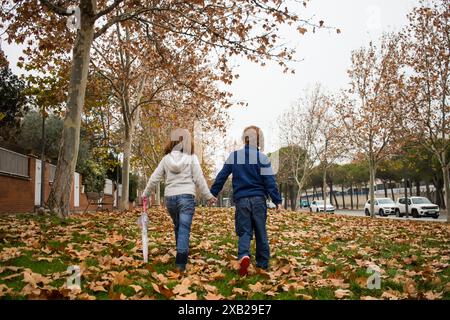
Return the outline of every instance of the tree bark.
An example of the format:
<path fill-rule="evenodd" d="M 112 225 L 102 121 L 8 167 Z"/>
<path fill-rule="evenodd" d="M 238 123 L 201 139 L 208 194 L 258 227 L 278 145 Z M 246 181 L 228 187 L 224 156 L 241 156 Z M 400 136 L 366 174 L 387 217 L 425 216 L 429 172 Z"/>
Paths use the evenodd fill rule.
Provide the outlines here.
<path fill-rule="evenodd" d="M 124 139 L 123 155 L 122 178 L 122 186 L 121 199 L 119 209 L 122 210 L 129 210 L 129 178 L 130 168 L 131 152 L 132 144 L 133 130 L 130 130 L 127 135 L 126 133 Z"/>
<path fill-rule="evenodd" d="M 412 181 L 409 181 L 408 179 L 409 189 L 410 197 L 414 196 L 413 195 L 413 190 Z"/>
<path fill-rule="evenodd" d="M 96 0 L 82 0 L 80 6 L 81 26 L 77 33 L 73 51 L 70 80 L 68 90 L 67 110 L 64 121 L 55 176 L 51 191 L 49 196 L 47 205 L 52 212 L 60 217 L 67 217 L 69 213 L 70 199 L 72 188 L 72 182 L 76 166 L 79 148 L 81 117 L 84 102 L 87 80 L 91 46 L 93 41 L 94 33 L 94 15 L 96 8 Z"/>
<path fill-rule="evenodd" d="M 420 185 L 420 181 L 416 181 L 416 196 L 421 196 Z"/>
<path fill-rule="evenodd" d="M 326 213 L 327 209 L 327 204 L 326 187 L 327 189 L 326 180 L 326 171 L 324 168 L 323 172 L 322 181 L 322 196 L 324 204 L 323 205 L 323 212 Z"/>
<path fill-rule="evenodd" d="M 426 194 L 428 199 L 431 199 L 431 194 L 430 190 L 429 183 L 430 182 L 426 181 Z"/>
<path fill-rule="evenodd" d="M 359 206 L 359 190 L 358 190 L 356 196 L 356 210 L 358 210 Z M 356 188 L 358 189 L 358 187 Z"/>
<path fill-rule="evenodd" d="M 352 211 L 354 209 L 353 194 L 353 183 L 350 183 L 350 197 L 351 207 Z"/>
<path fill-rule="evenodd" d="M 386 199 L 388 197 L 388 193 L 386 183 L 387 182 L 383 181 L 383 185 L 385 197 Z"/>
<path fill-rule="evenodd" d="M 370 214 L 373 219 L 375 217 L 374 206 L 374 201 L 375 197 L 374 192 L 374 186 L 376 171 L 375 165 L 372 163 L 370 163 L 370 169 L 369 167 L 370 173 L 370 183 L 369 187 L 370 199 Z"/>
<path fill-rule="evenodd" d="M 369 193 L 367 192 L 365 192 L 366 198 L 366 200 L 369 200 Z M 366 183 L 365 188 L 367 191 L 367 185 Z M 370 189 L 369 190 L 370 192 Z"/>
<path fill-rule="evenodd" d="M 287 210 L 288 206 L 288 201 L 289 197 L 288 196 L 287 183 L 284 183 L 284 209 Z"/>
<path fill-rule="evenodd" d="M 343 200 L 342 205 L 343 209 L 347 208 L 346 207 L 345 201 L 344 190 L 344 186 L 342 183 L 341 187 L 342 197 L 342 202 Z"/>
<path fill-rule="evenodd" d="M 336 207 L 336 209 L 337 209 L 341 208 L 339 206 L 339 202 L 338 204 L 337 198 L 335 192 L 332 191 L 334 190 L 332 190 L 330 191 L 333 197 Z M 331 189 L 332 189 L 332 185 L 331 184 Z"/>
<path fill-rule="evenodd" d="M 390 179 L 389 184 L 390 186 L 392 199 L 395 201 L 394 191 L 393 188 L 393 184 L 391 180 Z"/>
<path fill-rule="evenodd" d="M 132 143 L 136 126 L 139 121 L 140 111 L 139 102 L 140 104 L 146 81 L 146 76 L 143 76 L 136 91 L 136 95 L 134 98 L 134 104 L 129 102 L 127 93 L 124 95 L 122 101 L 122 114 L 125 126 L 124 134 L 124 151 L 122 177 L 122 196 L 120 210 L 129 210 L 129 181 Z"/>
<path fill-rule="evenodd" d="M 450 223 L 450 184 L 449 173 L 450 165 L 448 165 L 442 167 L 443 173 L 444 186 L 445 194 L 445 205 L 447 216 L 447 223 Z"/>
<path fill-rule="evenodd" d="M 288 185 L 290 186 L 289 190 L 290 196 L 290 200 L 291 210 L 294 211 L 296 210 L 296 200 L 297 194 L 296 196 L 294 185 L 292 184 Z"/>

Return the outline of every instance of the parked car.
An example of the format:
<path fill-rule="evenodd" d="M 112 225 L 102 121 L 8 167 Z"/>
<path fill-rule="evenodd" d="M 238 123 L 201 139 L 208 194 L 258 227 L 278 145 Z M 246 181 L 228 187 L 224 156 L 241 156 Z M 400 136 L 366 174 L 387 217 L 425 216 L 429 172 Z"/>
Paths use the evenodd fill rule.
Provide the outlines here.
<path fill-rule="evenodd" d="M 414 218 L 418 218 L 424 216 L 430 216 L 436 219 L 439 217 L 439 206 L 432 203 L 427 197 L 421 197 L 416 196 L 407 198 L 408 204 L 408 211 Z M 406 214 L 406 200 L 403 196 L 397 200 L 397 204 L 400 210 L 399 214 L 400 218 Z"/>
<path fill-rule="evenodd" d="M 310 207 L 310 203 L 306 200 L 301 200 L 300 203 L 300 207 L 302 208 L 306 208 Z"/>
<path fill-rule="evenodd" d="M 322 200 L 315 200 L 311 202 L 310 208 L 310 212 L 324 212 L 324 201 Z M 326 208 L 326 212 L 332 213 L 333 214 L 335 210 L 334 206 L 330 204 L 327 203 Z"/>
<path fill-rule="evenodd" d="M 380 216 L 397 215 L 401 212 L 400 211 L 399 207 L 392 199 L 388 198 L 375 198 L 374 204 L 374 208 L 375 214 L 379 214 Z M 366 216 L 370 216 L 370 200 L 368 200 L 365 205 L 365 214 Z"/>

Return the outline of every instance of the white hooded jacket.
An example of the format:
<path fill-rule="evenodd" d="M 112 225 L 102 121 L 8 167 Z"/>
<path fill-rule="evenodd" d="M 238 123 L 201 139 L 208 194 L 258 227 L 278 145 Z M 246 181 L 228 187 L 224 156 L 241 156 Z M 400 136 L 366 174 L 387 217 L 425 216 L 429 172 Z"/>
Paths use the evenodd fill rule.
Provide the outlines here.
<path fill-rule="evenodd" d="M 169 154 L 165 155 L 151 176 L 143 193 L 143 196 L 149 197 L 151 192 L 155 190 L 156 185 L 165 175 L 165 187 L 164 196 L 170 196 L 185 194 L 196 195 L 196 186 L 198 187 L 201 193 L 202 197 L 208 200 L 213 197 L 206 182 L 198 159 L 196 155 L 191 155 L 178 151 L 173 151 Z"/>

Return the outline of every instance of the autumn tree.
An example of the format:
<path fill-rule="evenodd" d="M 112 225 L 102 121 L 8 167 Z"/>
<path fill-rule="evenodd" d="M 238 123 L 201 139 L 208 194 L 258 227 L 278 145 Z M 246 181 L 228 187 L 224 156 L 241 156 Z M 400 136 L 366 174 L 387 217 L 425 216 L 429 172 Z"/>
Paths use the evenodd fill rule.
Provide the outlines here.
<path fill-rule="evenodd" d="M 315 113 L 310 115 L 315 117 L 320 124 L 316 134 L 312 142 L 314 152 L 314 156 L 317 160 L 322 171 L 322 189 L 326 194 L 327 186 L 327 177 L 332 173 L 328 171 L 335 165 L 337 161 L 345 158 L 346 146 L 342 131 L 340 128 L 339 120 L 334 111 L 335 102 L 332 96 L 321 93 L 321 102 Z M 327 198 L 325 193 L 323 197 L 324 203 L 324 212 L 326 212 Z M 331 178 L 330 181 L 330 202 L 333 191 Z"/>
<path fill-rule="evenodd" d="M 369 169 L 370 214 L 375 217 L 374 206 L 374 189 L 377 167 L 382 160 L 396 152 L 399 126 L 396 119 L 394 110 L 400 107 L 401 100 L 397 92 L 401 89 L 400 55 L 398 48 L 398 39 L 391 35 L 384 35 L 379 46 L 371 42 L 368 47 L 357 50 L 352 53 L 352 64 L 348 72 L 350 79 L 350 89 L 344 93 L 342 99 L 337 105 L 336 109 L 340 117 L 341 126 L 345 133 L 345 142 L 354 152 L 361 153 L 367 161 Z"/>
<path fill-rule="evenodd" d="M 312 172 L 312 170 L 318 158 L 318 150 L 319 146 L 318 141 L 320 130 L 325 128 L 324 118 L 323 116 L 327 109 L 327 102 L 320 85 L 316 85 L 310 92 L 308 92 L 281 115 L 278 121 L 280 133 L 280 142 L 286 149 L 286 156 L 283 164 L 288 168 L 290 176 L 294 179 L 297 186 L 297 198 L 301 195 L 305 185 Z"/>
<path fill-rule="evenodd" d="M 172 36 L 173 47 L 184 47 L 187 42 L 196 41 L 199 45 L 199 49 L 216 55 L 215 66 L 222 72 L 217 79 L 229 84 L 234 77 L 229 57 L 242 55 L 255 62 L 262 63 L 267 60 L 275 60 L 288 70 L 285 63 L 293 57 L 293 51 L 280 45 L 280 25 L 293 25 L 302 33 L 306 32 L 308 27 L 316 27 L 309 20 L 302 19 L 287 9 L 286 2 L 281 0 L 261 1 L 234 1 L 216 0 L 209 3 L 202 1 L 161 1 L 87 0 L 54 2 L 50 0 L 1 0 L 2 10 L 0 14 L 0 27 L 7 29 L 8 41 L 26 44 L 25 52 L 35 66 L 44 70 L 52 65 L 52 61 L 62 57 L 71 61 L 71 67 L 65 118 L 56 174 L 48 204 L 52 210 L 61 216 L 68 215 L 70 191 L 78 151 L 81 117 L 85 95 L 91 49 L 94 39 L 98 39 L 118 23 L 123 23 L 129 20 L 138 21 Z M 71 25 L 77 30 L 68 29 L 65 18 L 73 15 L 79 17 Z M 77 5 L 77 9 L 71 9 L 68 5 Z M 322 20 L 317 27 L 323 26 Z"/>
<path fill-rule="evenodd" d="M 13 74 L 5 57 L 2 50 L 0 48 L 0 123 L 1 127 L 0 132 L 0 139 L 8 141 L 15 140 L 17 134 L 17 130 L 20 126 L 20 120 L 27 108 L 27 99 L 25 94 L 26 88 L 25 82 L 17 76 Z"/>
<path fill-rule="evenodd" d="M 121 145 L 123 154 L 121 209 L 128 209 L 128 190 L 132 153 L 132 147 L 136 128 L 140 121 L 141 115 L 141 110 L 150 108 L 152 112 L 158 111 L 154 106 L 170 111 L 171 115 L 178 118 L 191 119 L 189 124 L 185 121 L 183 125 L 193 128 L 193 118 L 198 121 L 205 119 L 209 124 L 222 125 L 215 115 L 216 110 L 230 105 L 225 94 L 217 89 L 214 84 L 216 75 L 208 66 L 208 57 L 199 55 L 196 47 L 189 45 L 176 51 L 170 47 L 170 41 L 164 33 L 158 34 L 147 29 L 145 25 L 129 22 L 122 27 L 118 25 L 110 31 L 104 42 L 95 42 L 93 46 L 94 51 L 91 59 L 95 69 L 110 84 L 112 93 L 110 102 L 115 110 L 121 114 L 122 141 Z M 165 121 L 165 116 L 158 120 Z"/>
<path fill-rule="evenodd" d="M 403 129 L 414 137 L 417 142 L 421 144 L 437 158 L 441 167 L 446 198 L 447 222 L 450 222 L 450 159 L 448 155 L 450 150 L 450 106 L 448 101 L 449 91 L 449 66 L 450 44 L 450 30 L 449 26 L 450 10 L 447 0 L 435 0 L 430 2 L 423 1 L 408 15 L 409 25 L 401 32 L 402 46 L 406 53 L 405 63 L 409 75 L 407 85 L 403 91 L 406 98 L 405 108 L 401 109 L 402 113 L 408 114 L 407 120 L 403 123 Z"/>

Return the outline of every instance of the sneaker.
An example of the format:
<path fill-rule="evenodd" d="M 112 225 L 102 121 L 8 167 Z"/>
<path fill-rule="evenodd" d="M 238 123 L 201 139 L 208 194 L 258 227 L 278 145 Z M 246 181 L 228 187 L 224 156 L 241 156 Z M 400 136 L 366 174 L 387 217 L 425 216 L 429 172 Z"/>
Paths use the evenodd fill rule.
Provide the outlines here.
<path fill-rule="evenodd" d="M 240 265 L 239 274 L 240 276 L 244 276 L 248 274 L 248 268 L 250 264 L 250 260 L 249 256 L 244 256 L 240 261 Z"/>
<path fill-rule="evenodd" d="M 185 272 L 186 268 L 186 265 L 184 264 L 177 264 L 176 266 L 177 270 L 181 273 Z"/>

